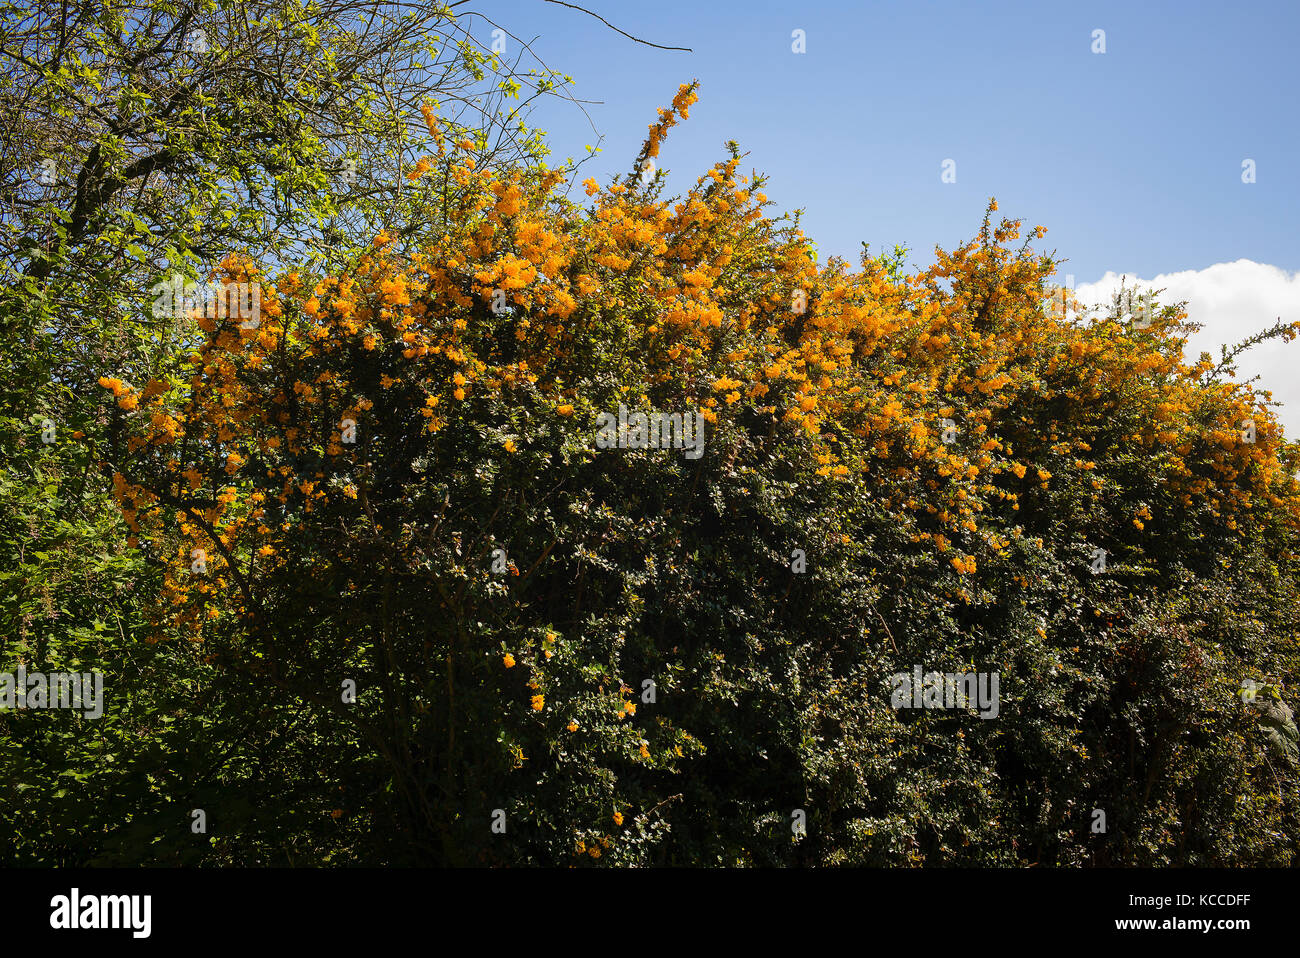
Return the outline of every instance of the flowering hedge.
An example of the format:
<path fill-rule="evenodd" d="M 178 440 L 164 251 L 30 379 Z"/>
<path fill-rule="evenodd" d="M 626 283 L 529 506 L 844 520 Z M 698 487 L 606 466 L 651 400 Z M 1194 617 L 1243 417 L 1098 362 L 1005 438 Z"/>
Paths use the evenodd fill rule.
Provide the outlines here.
<path fill-rule="evenodd" d="M 569 200 L 564 169 L 478 165 L 475 142 L 443 138 L 432 109 L 425 116 L 439 149 L 408 172 L 427 197 L 427 215 L 399 235 L 382 234 L 348 269 L 319 277 L 229 256 L 217 280 L 261 285 L 257 322 L 198 315 L 188 362 L 138 386 L 104 377 L 124 434 L 108 465 L 133 541 L 168 564 L 153 611 L 154 640 L 193 642 L 204 663 L 289 709 L 311 731 L 282 757 L 299 803 L 307 780 L 320 808 L 280 820 L 316 861 L 595 864 L 1022 864 L 1293 863 L 1297 849 L 1296 770 L 1270 752 L 1240 689 L 1248 678 L 1288 692 L 1296 678 L 1297 446 L 1286 441 L 1263 396 L 1225 376 L 1209 358 L 1183 359 L 1186 314 L 1170 304 L 1135 322 L 1121 307 L 1083 319 L 1050 280 L 1054 267 L 992 203 L 977 238 L 912 276 L 886 257 L 822 264 L 794 220 L 770 215 L 760 176 L 741 176 L 738 148 L 674 199 L 650 161 L 697 96 L 687 84 L 655 123 L 631 175 Z M 889 676 L 917 667 L 1000 674 L 999 714 L 894 708 Z M 597 418 L 620 409 L 701 415 L 705 452 L 597 446 Z M 248 846 L 229 834 L 212 845 L 218 860 L 249 861 Z"/>

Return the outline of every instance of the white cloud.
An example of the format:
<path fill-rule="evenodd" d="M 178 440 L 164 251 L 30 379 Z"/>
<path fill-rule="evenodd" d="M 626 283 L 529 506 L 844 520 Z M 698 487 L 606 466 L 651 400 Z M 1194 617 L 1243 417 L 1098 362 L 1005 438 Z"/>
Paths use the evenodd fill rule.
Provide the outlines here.
<path fill-rule="evenodd" d="M 1188 320 L 1203 326 L 1185 345 L 1185 355 L 1193 361 L 1205 350 L 1218 360 L 1220 344 L 1232 346 L 1275 323 L 1279 318 L 1289 323 L 1300 319 L 1300 271 L 1290 274 L 1277 267 L 1242 259 L 1233 262 L 1216 264 L 1206 268 L 1159 275 L 1148 281 L 1127 273 L 1126 285 L 1143 289 L 1165 290 L 1158 299 L 1162 304 L 1186 300 Z M 1248 350 L 1237 362 L 1239 379 L 1261 376 L 1257 386 L 1273 391 L 1273 399 L 1284 404 L 1275 410 L 1289 439 L 1300 435 L 1300 338 L 1288 344 L 1275 339 Z M 1098 282 L 1077 284 L 1075 295 L 1085 304 L 1109 305 L 1112 293 L 1120 287 L 1122 275 L 1108 271 Z"/>

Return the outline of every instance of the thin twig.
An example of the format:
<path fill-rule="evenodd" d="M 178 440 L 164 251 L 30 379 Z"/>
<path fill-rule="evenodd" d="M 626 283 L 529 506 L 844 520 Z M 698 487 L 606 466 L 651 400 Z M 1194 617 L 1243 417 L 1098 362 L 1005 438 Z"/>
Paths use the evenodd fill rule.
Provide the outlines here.
<path fill-rule="evenodd" d="M 665 805 L 675 800 L 683 799 L 683 794 L 679 794 L 673 795 L 662 801 L 652 808 L 638 816 L 635 820 L 637 823 L 643 822 Z"/>
<path fill-rule="evenodd" d="M 870 608 L 878 617 L 883 625 L 887 635 L 896 654 L 898 654 L 898 650 L 891 632 L 886 621 L 871 602 L 867 600 Z"/>
<path fill-rule="evenodd" d="M 636 42 L 660 49 L 689 52 L 693 52 L 692 48 L 659 45 L 636 37 L 621 30 L 597 14 L 582 7 L 559 0 L 546 0 L 544 1 L 564 6 L 589 14 L 620 34 Z"/>

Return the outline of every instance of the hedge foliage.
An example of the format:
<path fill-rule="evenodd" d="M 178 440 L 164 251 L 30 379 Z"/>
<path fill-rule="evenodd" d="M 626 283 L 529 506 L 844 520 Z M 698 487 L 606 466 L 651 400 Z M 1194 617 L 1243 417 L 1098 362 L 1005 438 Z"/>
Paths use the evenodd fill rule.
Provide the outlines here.
<path fill-rule="evenodd" d="M 976 238 L 913 276 L 892 256 L 822 263 L 793 218 L 770 215 L 761 177 L 741 175 L 738 147 L 676 198 L 650 162 L 697 96 L 690 84 L 660 114 L 630 175 L 570 199 L 565 169 L 479 164 L 475 141 L 443 135 L 433 109 L 425 113 L 437 150 L 408 174 L 426 200 L 416 230 L 386 235 L 330 275 L 229 255 L 214 279 L 259 286 L 259 321 L 193 315 L 189 353 L 167 368 L 101 378 L 110 439 L 82 454 L 111 477 L 130 545 L 153 558 L 142 641 L 109 670 L 147 669 L 127 772 L 107 760 L 71 775 L 80 817 L 97 789 L 126 788 L 141 748 L 177 755 L 134 796 L 130 815 L 69 846 L 67 860 L 317 864 L 870 865 L 1294 864 L 1298 844 L 1297 769 L 1285 750 L 1273 750 L 1242 687 L 1248 679 L 1289 699 L 1297 678 L 1298 448 L 1284 438 L 1264 395 L 1209 358 L 1183 358 L 1189 318 L 1178 305 L 1086 313 L 1050 282 L 1056 261 L 1030 245 L 1046 231 L 987 214 Z M 889 676 L 914 670 L 999 674 L 999 712 L 893 708 Z M 705 450 L 598 448 L 597 416 L 619 409 L 701 414 Z M 71 808 L 9 789 L 16 823 L 69 815 Z M 57 762 L 32 765 L 46 727 L 22 739 L 24 774 L 60 775 Z M 19 832 L 19 858 L 45 858 L 33 831 Z M 205 808 L 211 834 L 191 834 L 187 814 Z M 163 705 L 165 676 L 186 694 Z"/>

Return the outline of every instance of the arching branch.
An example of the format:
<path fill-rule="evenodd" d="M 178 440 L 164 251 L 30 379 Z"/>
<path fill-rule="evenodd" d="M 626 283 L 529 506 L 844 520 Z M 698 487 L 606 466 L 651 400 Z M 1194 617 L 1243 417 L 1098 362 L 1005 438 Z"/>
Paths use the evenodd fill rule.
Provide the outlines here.
<path fill-rule="evenodd" d="M 660 49 L 689 52 L 693 52 L 692 48 L 659 45 L 636 37 L 616 27 L 597 14 L 580 6 L 560 0 L 545 0 L 545 2 L 554 3 L 580 11 L 594 17 L 612 29 L 624 36 L 636 42 Z"/>

